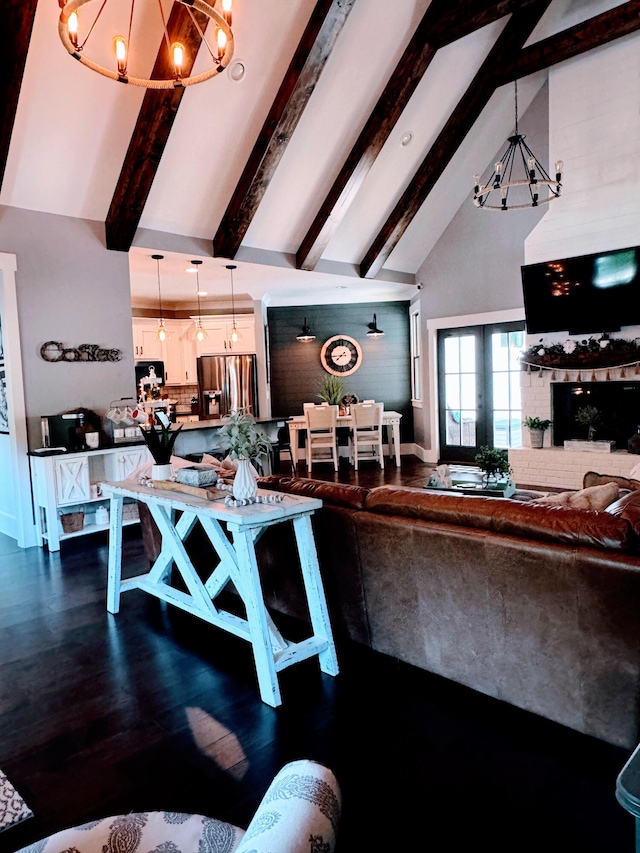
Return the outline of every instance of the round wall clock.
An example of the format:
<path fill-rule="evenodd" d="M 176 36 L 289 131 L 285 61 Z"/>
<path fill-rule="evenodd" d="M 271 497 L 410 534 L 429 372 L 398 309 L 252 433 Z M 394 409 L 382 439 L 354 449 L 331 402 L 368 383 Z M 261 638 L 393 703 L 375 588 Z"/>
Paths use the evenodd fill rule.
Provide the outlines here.
<path fill-rule="evenodd" d="M 320 356 L 323 368 L 328 372 L 334 375 L 345 376 L 354 373 L 360 366 L 362 362 L 362 351 L 358 341 L 346 335 L 337 335 L 330 338 L 323 344 Z"/>

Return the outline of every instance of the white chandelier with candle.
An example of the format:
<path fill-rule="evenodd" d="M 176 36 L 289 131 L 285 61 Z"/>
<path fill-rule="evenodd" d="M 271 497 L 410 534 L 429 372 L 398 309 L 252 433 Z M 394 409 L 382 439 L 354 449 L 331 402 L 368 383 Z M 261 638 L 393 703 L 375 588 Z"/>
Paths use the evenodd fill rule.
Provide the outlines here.
<path fill-rule="evenodd" d="M 184 5 L 188 12 L 209 56 L 209 66 L 197 75 L 184 74 L 185 66 L 192 67 L 195 57 L 188 57 L 184 45 L 178 41 L 171 42 L 161 0 L 157 3 L 171 70 L 171 76 L 156 78 L 132 75 L 129 71 L 129 60 L 136 52 L 132 37 L 135 6 L 136 0 L 111 0 L 111 7 L 116 5 L 122 13 L 121 31 L 109 34 L 113 47 L 114 59 L 112 68 L 92 58 L 87 53 L 90 38 L 104 38 L 101 32 L 98 37 L 96 27 L 106 8 L 109 0 L 67 0 L 61 11 L 58 24 L 59 37 L 67 51 L 82 64 L 101 75 L 119 82 L 152 89 L 173 89 L 201 83 L 224 70 L 232 59 L 234 48 L 234 40 L 231 25 L 231 0 L 220 0 L 222 13 L 204 0 L 176 0 Z M 206 16 L 214 25 L 215 38 L 207 35 L 194 15 L 194 9 Z M 154 0 L 138 0 L 144 6 L 155 6 Z M 95 16 L 86 8 L 92 3 L 96 4 Z M 145 19 L 144 31 L 148 31 L 148 25 Z"/>

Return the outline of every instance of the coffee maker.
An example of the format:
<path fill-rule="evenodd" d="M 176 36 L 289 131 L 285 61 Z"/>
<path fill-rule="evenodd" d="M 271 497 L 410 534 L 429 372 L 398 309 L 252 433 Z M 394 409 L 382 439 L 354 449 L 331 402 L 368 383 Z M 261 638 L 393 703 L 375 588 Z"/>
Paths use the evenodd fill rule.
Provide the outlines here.
<path fill-rule="evenodd" d="M 85 449 L 84 426 L 84 413 L 69 413 L 41 417 L 41 432 L 43 448 L 64 448 L 68 451 L 80 451 Z"/>

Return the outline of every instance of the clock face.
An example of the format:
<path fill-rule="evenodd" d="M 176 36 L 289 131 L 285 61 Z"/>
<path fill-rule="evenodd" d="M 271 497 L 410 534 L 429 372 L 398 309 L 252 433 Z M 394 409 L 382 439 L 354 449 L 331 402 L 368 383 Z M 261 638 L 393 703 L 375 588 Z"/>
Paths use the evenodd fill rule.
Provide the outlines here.
<path fill-rule="evenodd" d="M 320 357 L 323 368 L 331 374 L 344 376 L 352 374 L 360 367 L 362 360 L 362 349 L 356 340 L 346 335 L 336 335 L 325 342 L 322 348 Z"/>

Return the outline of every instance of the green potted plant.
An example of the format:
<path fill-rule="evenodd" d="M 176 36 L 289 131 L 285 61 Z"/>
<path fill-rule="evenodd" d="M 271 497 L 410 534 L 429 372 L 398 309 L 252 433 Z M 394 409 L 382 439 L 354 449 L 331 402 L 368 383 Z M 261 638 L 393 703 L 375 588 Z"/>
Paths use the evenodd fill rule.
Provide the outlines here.
<path fill-rule="evenodd" d="M 585 406 L 578 409 L 575 418 L 576 422 L 581 425 L 587 427 L 588 433 L 588 440 L 591 441 L 595 440 L 595 434 L 596 428 L 602 421 L 600 410 L 594 406 Z"/>
<path fill-rule="evenodd" d="M 486 446 L 482 446 L 479 452 L 475 457 L 475 463 L 483 472 L 483 486 L 488 486 L 497 483 L 499 479 L 504 477 L 510 474 L 512 470 L 508 460 L 508 454 L 506 450 Z"/>
<path fill-rule="evenodd" d="M 257 491 L 257 484 L 256 480 L 258 473 L 251 463 L 255 461 L 260 462 L 271 452 L 271 443 L 266 433 L 256 422 L 251 414 L 244 412 L 233 412 L 225 423 L 219 433 L 220 447 L 228 451 L 231 459 L 238 459 L 238 465 L 234 479 L 233 490 L 233 495 L 236 500 L 246 500 L 255 498 Z"/>
<path fill-rule="evenodd" d="M 552 425 L 552 421 L 548 419 L 543 419 L 536 417 L 526 417 L 522 424 L 529 429 L 530 435 L 530 443 L 532 448 L 542 448 L 544 443 L 544 432 Z"/>
<path fill-rule="evenodd" d="M 183 425 L 181 425 L 174 429 L 167 417 L 158 415 L 158 425 L 140 426 L 140 431 L 155 463 L 152 469 L 152 480 L 169 480 L 172 475 L 171 458 L 175 441 Z"/>
<path fill-rule="evenodd" d="M 333 375 L 326 375 L 323 380 L 316 396 L 330 405 L 340 405 L 345 392 L 344 384 L 341 377 Z"/>

